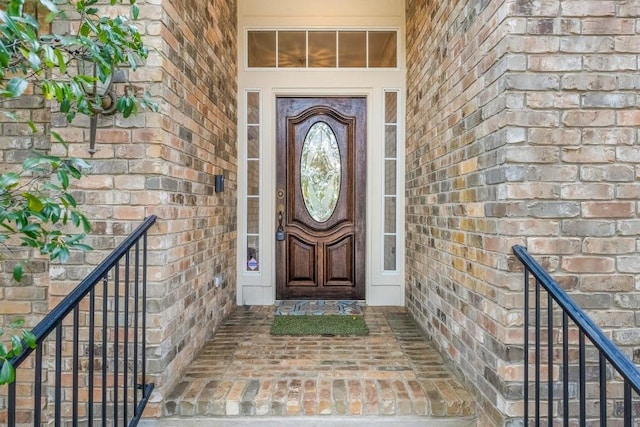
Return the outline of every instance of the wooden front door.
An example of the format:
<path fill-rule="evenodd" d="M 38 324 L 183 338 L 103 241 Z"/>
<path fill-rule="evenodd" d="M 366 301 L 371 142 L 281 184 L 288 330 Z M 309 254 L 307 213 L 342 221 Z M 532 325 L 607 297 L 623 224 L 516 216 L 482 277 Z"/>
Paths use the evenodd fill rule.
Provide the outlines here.
<path fill-rule="evenodd" d="M 276 274 L 278 299 L 364 299 L 366 171 L 366 98 L 306 98 L 278 97 L 277 102 L 277 129 Z"/>

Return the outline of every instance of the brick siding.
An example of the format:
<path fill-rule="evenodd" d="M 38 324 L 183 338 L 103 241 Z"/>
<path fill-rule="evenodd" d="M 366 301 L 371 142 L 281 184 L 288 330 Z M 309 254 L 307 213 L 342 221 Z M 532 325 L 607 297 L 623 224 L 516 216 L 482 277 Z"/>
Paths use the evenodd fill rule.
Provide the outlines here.
<path fill-rule="evenodd" d="M 522 373 L 517 367 L 522 357 L 522 284 L 510 252 L 512 244 L 524 244 L 580 302 L 589 301 L 589 311 L 605 329 L 615 329 L 613 339 L 632 348 L 640 343 L 626 332 L 635 329 L 640 265 L 637 258 L 638 206 L 638 105 L 638 47 L 640 43 L 637 1 L 464 1 L 442 2 L 407 1 L 408 116 L 407 131 L 407 306 L 477 392 L 481 406 L 481 425 L 507 425 L 521 413 Z"/>
<path fill-rule="evenodd" d="M 639 11 L 636 1 L 484 0 L 407 0 L 407 62 L 408 66 L 406 166 L 407 307 L 473 389 L 480 404 L 480 425 L 510 425 L 521 413 L 522 284 L 511 251 L 512 244 L 525 244 L 628 353 L 640 359 L 638 323 L 640 264 L 638 257 L 640 156 L 637 149 L 640 120 L 638 91 Z M 73 255 L 70 264 L 49 266 L 38 259 L 24 285 L 0 287 L 0 313 L 26 315 L 30 323 L 68 293 L 146 214 L 160 216 L 151 236 L 149 371 L 157 385 L 155 404 L 167 393 L 233 305 L 236 291 L 237 74 L 236 1 L 210 2 L 206 8 L 192 2 L 140 0 L 143 36 L 149 45 L 158 49 L 130 79 L 149 89 L 160 104 L 159 113 L 147 112 L 126 120 L 117 115 L 100 119 L 92 173 L 75 192 L 95 227 L 89 241 L 95 251 Z M 33 136 L 14 123 L 1 119 L 2 163 L 7 168 L 15 167 L 30 147 L 49 149 L 48 127 L 52 126 L 71 143 L 69 154 L 87 158 L 88 120 L 80 118 L 71 127 L 35 93 L 13 106 L 25 121 L 31 117 L 41 130 Z M 225 193 L 213 193 L 213 174 L 226 175 Z M 159 415 L 160 405 L 151 404 L 149 415 Z M 220 289 L 213 286 L 217 275 L 223 280 Z M 2 263 L 5 280 L 10 262 Z"/>
<path fill-rule="evenodd" d="M 0 313 L 7 316 L 19 315 L 27 318 L 29 327 L 34 325 L 65 296 L 148 215 L 157 214 L 158 220 L 150 233 L 148 307 L 148 374 L 156 385 L 154 400 L 158 401 L 174 384 L 235 303 L 236 279 L 237 86 L 236 1 L 211 2 L 206 8 L 196 2 L 139 0 L 140 12 L 139 28 L 151 52 L 146 64 L 135 72 L 125 69 L 133 83 L 149 91 L 159 105 L 159 112 L 146 111 L 126 119 L 119 115 L 99 117 L 95 155 L 90 159 L 91 171 L 77 186 L 74 195 L 91 221 L 93 230 L 86 240 L 95 250 L 85 253 L 73 253 L 69 263 L 49 265 L 45 260 L 31 262 L 34 272 L 19 285 L 0 287 Z M 55 154 L 66 154 L 62 146 L 50 143 L 49 129 L 54 128 L 69 144 L 69 155 L 88 158 L 89 119 L 80 116 L 69 126 L 54 105 L 46 105 L 41 97 L 34 95 L 5 106 L 16 110 L 21 118 L 34 120 L 42 131 L 35 135 L 4 118 L 0 119 L 2 148 L 0 155 L 5 168 L 16 167 L 32 147 L 52 150 Z M 225 174 L 225 192 L 214 193 L 214 174 Z M 63 33 L 74 26 L 74 15 L 70 13 L 70 21 L 56 23 L 55 32 Z M 3 283 L 8 283 L 11 260 L 2 263 Z M 151 405 L 148 412 L 152 416 L 160 408 Z M 220 287 L 215 286 L 215 278 L 221 279 Z"/>
<path fill-rule="evenodd" d="M 210 3 L 205 9 L 197 2 L 165 1 L 160 14 L 153 5 L 148 5 L 149 19 L 159 18 L 160 22 L 152 24 L 162 39 L 162 83 L 159 89 L 162 102 L 158 142 L 147 146 L 146 161 L 152 162 L 151 171 L 140 170 L 146 189 L 159 195 L 157 206 L 147 208 L 148 212 L 160 215 L 162 231 L 155 242 L 166 257 L 158 268 L 160 279 L 155 296 L 154 315 L 157 338 L 156 359 L 150 366 L 151 372 L 161 376 L 161 393 L 167 393 L 235 303 L 236 284 L 237 190 L 237 77 L 236 2 L 232 1 Z M 214 193 L 214 174 L 225 174 L 225 189 L 223 193 Z M 216 276 L 222 280 L 220 288 L 213 286 Z M 148 76 L 140 75 L 140 82 L 148 81 Z"/>

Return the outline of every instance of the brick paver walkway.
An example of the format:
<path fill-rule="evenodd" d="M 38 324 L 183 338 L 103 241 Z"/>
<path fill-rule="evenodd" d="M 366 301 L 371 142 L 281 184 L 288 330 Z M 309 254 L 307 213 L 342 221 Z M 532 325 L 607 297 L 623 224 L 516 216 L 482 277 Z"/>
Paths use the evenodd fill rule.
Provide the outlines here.
<path fill-rule="evenodd" d="M 371 334 L 364 337 L 274 337 L 269 334 L 274 307 L 240 307 L 235 310 L 193 363 L 183 379 L 164 402 L 163 412 L 164 416 L 220 416 L 249 415 L 265 416 L 322 415 L 398 415 L 458 417 L 467 417 L 475 415 L 475 404 L 471 396 L 448 370 L 439 354 L 434 350 L 402 308 L 388 308 L 366 307 L 365 318 Z"/>

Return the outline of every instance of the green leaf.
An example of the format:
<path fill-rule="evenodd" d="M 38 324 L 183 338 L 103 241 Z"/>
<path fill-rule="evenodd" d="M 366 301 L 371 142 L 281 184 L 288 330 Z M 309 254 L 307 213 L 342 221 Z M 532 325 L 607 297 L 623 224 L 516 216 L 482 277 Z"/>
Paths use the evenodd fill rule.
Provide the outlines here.
<path fill-rule="evenodd" d="M 45 20 L 46 23 L 49 24 L 55 20 L 55 18 L 60 14 L 51 12 L 46 15 Z"/>
<path fill-rule="evenodd" d="M 66 62 L 62 53 L 60 50 L 56 49 L 55 51 L 55 55 L 57 60 L 57 64 L 59 68 L 60 73 L 65 74 L 66 72 Z"/>
<path fill-rule="evenodd" d="M 40 69 L 41 65 L 41 60 L 40 58 L 35 52 L 31 51 L 28 56 L 28 60 L 32 70 L 37 71 Z"/>
<path fill-rule="evenodd" d="M 84 22 L 80 28 L 80 32 L 79 30 L 80 35 L 84 36 L 85 37 L 89 36 L 90 32 L 91 34 L 91 29 L 88 23 L 86 22 Z"/>
<path fill-rule="evenodd" d="M 80 179 L 82 175 L 82 172 L 73 166 L 68 164 L 66 166 L 67 171 L 72 177 L 76 179 Z"/>
<path fill-rule="evenodd" d="M 31 223 L 19 228 L 20 232 L 32 238 L 37 238 L 39 234 L 41 234 L 42 230 L 41 225 L 37 223 Z M 36 216 L 34 212 L 33 214 L 35 216 Z"/>
<path fill-rule="evenodd" d="M 22 279 L 24 275 L 24 270 L 22 265 L 20 264 L 18 264 L 14 266 L 13 271 L 13 277 L 16 282 L 20 282 Z"/>
<path fill-rule="evenodd" d="M 73 245 L 74 248 L 83 251 L 90 251 L 94 249 L 89 245 L 79 243 Z"/>
<path fill-rule="evenodd" d="M 15 369 L 8 360 L 5 360 L 0 369 L 0 384 L 5 384 L 12 383 L 15 379 Z"/>
<path fill-rule="evenodd" d="M 40 245 L 38 241 L 34 239 L 26 237 L 22 237 L 20 238 L 23 242 L 22 246 L 33 247 L 31 248 L 36 248 L 40 247 Z"/>
<path fill-rule="evenodd" d="M 76 113 L 75 111 L 71 111 L 66 114 L 66 118 L 67 122 L 71 123 L 74 119 L 76 115 Z"/>
<path fill-rule="evenodd" d="M 19 175 L 16 173 L 11 172 L 4 174 L 0 175 L 0 188 L 6 188 L 11 187 L 18 183 L 19 179 Z"/>
<path fill-rule="evenodd" d="M 54 139 L 57 142 L 61 144 L 66 147 L 67 146 L 67 142 L 62 138 L 60 134 L 54 131 L 50 131 L 51 135 Z"/>
<path fill-rule="evenodd" d="M 46 7 L 49 11 L 55 13 L 59 12 L 59 10 L 56 4 L 49 0 L 40 0 L 40 3 Z"/>
<path fill-rule="evenodd" d="M 34 334 L 29 331 L 23 330 L 22 333 L 23 339 L 29 348 L 35 348 L 37 345 L 37 340 Z"/>
<path fill-rule="evenodd" d="M 58 170 L 57 173 L 58 180 L 60 181 L 62 188 L 66 190 L 69 186 L 69 178 L 67 173 L 66 173 L 62 170 Z"/>
<path fill-rule="evenodd" d="M 50 46 L 45 44 L 43 47 L 43 58 L 45 62 L 45 64 L 49 67 L 53 67 L 55 63 L 56 58 L 55 57 L 54 49 Z"/>
<path fill-rule="evenodd" d="M 61 187 L 53 183 L 49 182 L 45 182 L 42 187 L 44 190 L 48 190 L 56 192 L 58 192 L 62 190 Z"/>
<path fill-rule="evenodd" d="M 6 88 L 9 93 L 11 97 L 18 97 L 24 93 L 28 86 L 28 83 L 26 79 L 19 77 L 13 77 L 8 81 Z"/>
<path fill-rule="evenodd" d="M 65 243 L 70 246 L 72 246 L 76 244 L 80 240 L 85 236 L 81 234 L 76 234 L 78 235 L 74 235 L 68 238 Z"/>
<path fill-rule="evenodd" d="M 87 216 L 82 215 L 80 218 L 82 223 L 83 229 L 87 233 L 91 231 L 91 225 L 89 221 L 86 217 Z"/>
<path fill-rule="evenodd" d="M 15 356 L 19 355 L 22 351 L 23 348 L 21 338 L 15 335 L 14 335 L 11 338 L 12 346 L 11 353 Z"/>
<path fill-rule="evenodd" d="M 136 59 L 134 55 L 130 52 L 128 53 L 127 54 L 127 58 L 129 65 L 131 68 L 131 69 L 135 71 L 137 68 L 138 67 Z"/>
<path fill-rule="evenodd" d="M 137 20 L 139 15 L 139 8 L 137 4 L 133 4 L 132 7 L 132 16 L 134 20 Z"/>
<path fill-rule="evenodd" d="M 60 206 L 53 204 L 55 205 L 52 205 L 50 210 L 51 212 L 49 216 L 51 220 L 52 223 L 55 224 L 60 220 L 61 214 L 61 210 Z"/>
<path fill-rule="evenodd" d="M 15 234 L 17 230 L 7 224 L 3 223 L 0 223 L 0 226 L 7 230 L 11 233 Z M 4 240 L 6 240 L 5 238 Z"/>
<path fill-rule="evenodd" d="M 57 259 L 62 263 L 66 263 L 69 259 L 70 253 L 68 248 L 64 247 L 59 247 L 57 252 L 55 251 L 52 253 L 51 258 L 53 260 Z"/>
<path fill-rule="evenodd" d="M 8 67 L 11 57 L 11 56 L 7 50 L 3 45 L 0 49 L 0 66 L 4 67 Z"/>
<path fill-rule="evenodd" d="M 81 222 L 80 215 L 75 211 L 71 211 L 71 219 L 74 226 L 77 227 L 79 226 Z"/>
<path fill-rule="evenodd" d="M 76 207 L 77 206 L 77 202 L 73 196 L 69 193 L 63 193 L 60 197 L 63 202 L 65 202 L 65 205 L 68 206 Z M 76 225 L 76 226 L 80 223 L 74 225 Z"/>
<path fill-rule="evenodd" d="M 10 322 L 9 325 L 11 328 L 16 329 L 22 327 L 24 324 L 24 319 L 22 318 L 17 318 Z"/>
<path fill-rule="evenodd" d="M 41 200 L 37 197 L 29 193 L 24 192 L 23 195 L 28 201 L 28 205 L 29 209 L 36 212 L 40 212 L 43 208 L 43 204 Z"/>
<path fill-rule="evenodd" d="M 66 113 L 70 111 L 71 107 L 71 103 L 69 99 L 65 98 L 64 100 L 63 98 L 60 104 L 60 111 L 64 113 Z"/>

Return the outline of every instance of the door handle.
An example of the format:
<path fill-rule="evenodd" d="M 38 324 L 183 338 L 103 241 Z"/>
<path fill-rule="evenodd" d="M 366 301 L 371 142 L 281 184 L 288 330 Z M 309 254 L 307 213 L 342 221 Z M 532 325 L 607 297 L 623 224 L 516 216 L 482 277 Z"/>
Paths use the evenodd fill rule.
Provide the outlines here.
<path fill-rule="evenodd" d="M 282 224 L 283 220 L 283 211 L 279 209 L 278 216 L 278 227 L 276 233 L 276 241 L 284 241 L 285 239 L 285 234 L 284 229 Z"/>

